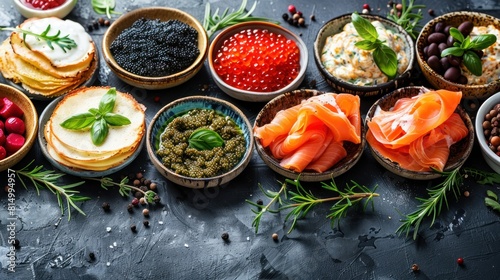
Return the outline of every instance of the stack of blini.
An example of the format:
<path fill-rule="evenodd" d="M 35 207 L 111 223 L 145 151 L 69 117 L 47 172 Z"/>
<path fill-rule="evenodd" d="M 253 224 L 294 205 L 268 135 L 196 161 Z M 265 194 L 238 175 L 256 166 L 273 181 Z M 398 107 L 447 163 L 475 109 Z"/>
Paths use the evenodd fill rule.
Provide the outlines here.
<path fill-rule="evenodd" d="M 60 100 L 43 129 L 49 155 L 57 162 L 67 167 L 75 170 L 96 171 L 104 171 L 118 166 L 125 162 L 140 146 L 145 133 L 145 108 L 134 99 L 131 95 L 117 91 L 115 105 L 113 113 L 119 114 L 128 118 L 132 123 L 122 126 L 110 126 L 108 135 L 103 143 L 97 146 L 92 142 L 89 129 L 75 130 L 63 128 L 60 124 L 71 116 L 87 112 L 91 108 L 98 108 L 101 98 L 108 91 L 110 87 L 82 87 L 67 94 Z"/>
<path fill-rule="evenodd" d="M 47 97 L 57 97 L 79 86 L 93 76 L 98 64 L 98 52 L 90 36 L 80 24 L 73 21 L 53 17 L 41 19 L 35 18 L 28 19 L 16 28 L 42 35 L 50 25 L 47 35 L 51 36 L 60 32 L 59 38 L 68 35 L 77 45 L 69 49 L 61 48 L 58 44 L 53 42 L 49 46 L 48 42 L 31 35 L 25 35 L 21 32 L 13 32 L 0 46 L 0 70 L 4 77 L 16 83 L 20 83 L 25 90 L 32 94 Z"/>

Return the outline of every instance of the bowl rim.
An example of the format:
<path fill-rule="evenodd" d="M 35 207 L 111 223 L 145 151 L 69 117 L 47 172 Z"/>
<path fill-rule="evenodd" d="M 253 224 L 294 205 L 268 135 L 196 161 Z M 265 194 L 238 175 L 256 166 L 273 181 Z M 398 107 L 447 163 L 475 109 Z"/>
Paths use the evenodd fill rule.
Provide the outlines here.
<path fill-rule="evenodd" d="M 266 96 L 268 99 L 285 92 L 290 91 L 299 86 L 301 81 L 304 79 L 309 61 L 309 57 L 307 47 L 302 39 L 290 30 L 280 25 L 271 22 L 259 21 L 249 21 L 236 24 L 226 28 L 219 32 L 213 39 L 210 44 L 208 52 L 208 62 L 210 71 L 212 74 L 212 78 L 219 84 L 231 91 L 246 95 L 259 97 Z M 299 61 L 301 68 L 296 78 L 283 88 L 270 92 L 255 92 L 236 88 L 224 82 L 215 71 L 213 64 L 213 55 L 216 53 L 215 46 L 221 43 L 222 38 L 231 36 L 237 32 L 249 27 L 253 27 L 263 29 L 272 29 L 273 31 L 277 31 L 284 34 L 289 38 L 293 38 L 300 51 L 300 59 Z"/>
<path fill-rule="evenodd" d="M 159 167 L 170 176 L 179 178 L 179 181 L 188 182 L 196 182 L 190 185 L 184 183 L 183 187 L 196 188 L 191 185 L 200 185 L 196 183 L 203 182 L 203 185 L 209 187 L 215 187 L 214 185 L 210 185 L 209 182 L 222 182 L 224 177 L 236 171 L 239 171 L 235 177 L 240 174 L 250 161 L 252 156 L 254 147 L 253 132 L 251 124 L 245 114 L 235 105 L 228 101 L 216 97 L 197 95 L 189 96 L 177 99 L 167 104 L 157 111 L 151 120 L 147 128 L 146 135 L 146 142 L 147 152 L 150 159 L 157 168 Z M 187 102 L 197 100 L 201 100 L 220 104 L 234 111 L 243 121 L 248 128 L 249 138 L 248 148 L 246 150 L 240 161 L 230 170 L 222 174 L 213 177 L 203 178 L 197 178 L 189 177 L 174 173 L 173 171 L 163 165 L 156 155 L 155 152 L 156 147 L 153 147 L 156 136 L 152 135 L 153 131 L 153 128 L 159 119 L 164 113 L 172 108 Z"/>
<path fill-rule="evenodd" d="M 391 87 L 399 81 L 410 77 L 414 67 L 414 63 L 416 59 L 414 41 L 407 31 L 405 30 L 399 25 L 383 16 L 374 14 L 363 14 L 362 17 L 372 20 L 370 21 L 377 20 L 381 21 L 384 25 L 388 25 L 392 28 L 394 28 L 403 35 L 403 39 L 408 43 L 407 47 L 410 54 L 408 67 L 401 74 L 386 82 L 373 86 L 358 86 L 337 78 L 327 71 L 321 63 L 321 51 L 320 47 L 325 43 L 320 41 L 323 33 L 332 22 L 341 20 L 347 23 L 351 22 L 352 13 L 346 13 L 333 18 L 324 23 L 319 30 L 314 40 L 313 49 L 314 58 L 317 66 L 321 74 L 326 78 L 335 83 L 341 84 L 343 87 L 355 92 L 367 92 L 378 91 L 382 88 L 387 87 Z M 327 36 L 333 35 L 332 33 Z"/>
<path fill-rule="evenodd" d="M 18 9 L 20 13 L 24 14 L 25 13 L 30 13 L 34 15 L 30 16 L 31 17 L 38 17 L 42 16 L 49 17 L 51 16 L 64 17 L 69 14 L 77 3 L 78 0 L 67 0 L 61 5 L 57 7 L 51 9 L 45 10 L 36 9 L 26 6 L 22 3 L 22 0 L 14 0 L 13 2 Z M 68 9 L 68 11 L 65 10 Z"/>
<path fill-rule="evenodd" d="M 131 80 L 137 83 L 146 84 L 156 84 L 171 80 L 177 80 L 181 78 L 189 77 L 193 71 L 199 70 L 204 63 L 207 53 L 209 45 L 209 39 L 207 33 L 200 22 L 193 16 L 179 9 L 167 7 L 155 6 L 151 7 L 146 7 L 135 9 L 122 15 L 113 22 L 103 35 L 101 47 L 102 46 L 103 57 L 106 63 L 113 71 L 118 73 L 126 79 Z M 166 76 L 153 77 L 145 76 L 141 76 L 130 72 L 121 67 L 115 60 L 109 48 L 112 42 L 111 38 L 109 38 L 109 34 L 113 31 L 118 28 L 117 26 L 129 18 L 136 18 L 147 17 L 147 13 L 151 11 L 157 11 L 160 10 L 165 13 L 173 13 L 180 14 L 192 21 L 193 25 L 187 23 L 183 21 L 182 22 L 191 26 L 198 32 L 198 44 L 204 46 L 200 49 L 200 53 L 194 62 L 187 68 L 179 72 Z M 122 30 L 131 26 L 133 23 L 132 21 L 129 25 L 123 26 Z"/>
<path fill-rule="evenodd" d="M 486 113 L 493 108 L 496 104 L 500 104 L 500 91 L 492 95 L 482 103 L 476 113 L 475 124 L 476 136 L 480 147 L 483 154 L 491 159 L 491 160 L 496 161 L 500 164 L 500 157 L 492 151 L 488 147 L 486 138 L 483 133 L 483 127 L 482 125 L 484 121 Z"/>
<path fill-rule="evenodd" d="M 2 163 L 2 167 L 0 167 L 0 171 L 9 168 L 14 165 L 21 161 L 31 149 L 34 143 L 37 136 L 38 126 L 39 119 L 37 110 L 31 99 L 22 92 L 16 88 L 6 84 L 0 83 L 0 95 L 7 97 L 11 94 L 4 94 L 8 92 L 10 93 L 13 92 L 13 94 L 26 101 L 28 105 L 29 111 L 23 109 L 24 114 L 27 115 L 28 114 L 32 116 L 34 125 L 29 129 L 30 133 L 28 134 L 28 129 L 26 129 L 25 136 L 25 144 L 19 150 L 5 158 L 0 161 Z M 12 161 L 4 166 L 7 161 Z"/>
<path fill-rule="evenodd" d="M 459 90 L 474 89 L 486 89 L 496 84 L 500 84 L 500 80 L 496 80 L 490 83 L 481 85 L 466 85 L 460 84 L 446 80 L 442 75 L 437 73 L 431 68 L 429 66 L 423 57 L 423 50 L 425 38 L 423 36 L 423 32 L 428 30 L 433 27 L 436 23 L 441 22 L 446 18 L 452 16 L 461 16 L 465 15 L 471 17 L 477 16 L 481 18 L 486 18 L 493 21 L 500 21 L 500 20 L 490 15 L 484 13 L 469 11 L 454 11 L 436 17 L 431 20 L 424 25 L 421 30 L 416 40 L 415 47 L 415 52 L 417 60 L 420 66 L 426 70 L 430 75 L 438 80 L 443 83 L 449 84 Z M 486 98 L 492 94 L 488 95 L 482 96 L 482 98 Z"/>

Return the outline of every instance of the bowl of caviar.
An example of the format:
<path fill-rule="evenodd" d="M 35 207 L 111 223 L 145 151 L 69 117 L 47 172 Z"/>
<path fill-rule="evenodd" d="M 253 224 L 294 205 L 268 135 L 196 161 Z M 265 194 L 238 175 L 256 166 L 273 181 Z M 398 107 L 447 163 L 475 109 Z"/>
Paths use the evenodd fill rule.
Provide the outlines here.
<path fill-rule="evenodd" d="M 298 88 L 304 79 L 308 60 L 307 48 L 301 38 L 289 30 L 273 23 L 251 21 L 234 25 L 223 30 L 213 39 L 208 52 L 208 59 L 210 71 L 215 82 L 222 91 L 234 98 L 245 101 L 254 102 L 266 102 L 281 94 Z"/>
<path fill-rule="evenodd" d="M 146 143 L 148 155 L 156 169 L 171 182 L 185 187 L 200 189 L 225 185 L 242 173 L 250 161 L 253 153 L 254 140 L 250 122 L 241 110 L 231 103 L 218 98 L 203 96 L 192 96 L 176 100 L 168 104 L 159 110 L 153 118 L 147 130 Z"/>
<path fill-rule="evenodd" d="M 39 18 L 53 17 L 64 18 L 72 11 L 76 4 L 78 0 L 14 0 L 14 5 L 17 10 L 26 18 L 30 18 L 34 17 Z"/>
<path fill-rule="evenodd" d="M 374 96 L 386 94 L 408 83 L 411 77 L 415 58 L 415 50 L 412 37 L 401 26 L 386 18 L 376 15 L 365 14 L 361 15 L 353 14 L 345 14 L 330 20 L 321 27 L 316 36 L 313 49 L 315 63 L 320 73 L 328 84 L 332 86 L 336 91 L 364 96 Z M 362 37 L 357 31 L 358 25 L 372 30 Z M 379 40 L 377 48 L 373 43 L 365 43 Z M 392 57 L 392 62 L 387 58 Z"/>
<path fill-rule="evenodd" d="M 494 93 L 492 96 L 485 100 L 479 108 L 475 120 L 475 126 L 476 136 L 485 162 L 496 172 L 500 174 L 500 125 L 498 119 L 500 119 L 500 93 Z"/>
<path fill-rule="evenodd" d="M 433 19 L 423 27 L 416 41 L 416 47 L 417 61 L 422 71 L 423 75 L 433 87 L 463 92 L 463 97 L 469 99 L 484 99 L 500 90 L 500 70 L 498 56 L 500 49 L 500 20 L 492 16 L 478 12 L 462 11 L 444 14 Z"/>
<path fill-rule="evenodd" d="M 174 8 L 158 7 L 148 7 L 134 10 L 121 16 L 111 24 L 104 34 L 102 43 L 103 57 L 111 71 L 124 82 L 136 87 L 153 90 L 170 88 L 184 83 L 196 75 L 203 66 L 207 54 L 209 42 L 206 31 L 198 20 L 186 12 Z"/>

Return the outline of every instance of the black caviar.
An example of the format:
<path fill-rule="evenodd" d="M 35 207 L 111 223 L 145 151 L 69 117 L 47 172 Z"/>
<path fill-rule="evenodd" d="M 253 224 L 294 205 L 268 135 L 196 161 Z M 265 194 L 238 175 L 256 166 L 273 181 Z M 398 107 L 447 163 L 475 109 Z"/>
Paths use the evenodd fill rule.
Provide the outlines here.
<path fill-rule="evenodd" d="M 134 22 L 132 26 L 122 31 L 118 37 L 111 43 L 110 50 L 115 60 L 120 66 L 128 71 L 138 75 L 152 77 L 167 76 L 181 71 L 189 67 L 196 59 L 200 53 L 198 46 L 198 32 L 192 27 L 178 20 L 172 20 L 164 21 L 141 18 Z"/>
<path fill-rule="evenodd" d="M 227 172 L 238 164 L 245 152 L 246 148 L 246 142 L 243 134 L 239 126 L 229 117 L 220 114 L 213 110 L 203 109 L 194 109 L 183 115 L 174 118 L 167 126 L 165 130 L 161 135 L 161 144 L 157 153 L 160 157 L 163 164 L 176 173 L 185 176 L 195 178 L 206 178 L 216 176 Z M 189 146 L 188 140 L 191 134 L 198 128 L 205 128 L 210 129 L 218 133 L 224 141 L 224 146 L 220 147 L 216 147 L 210 150 L 198 150 Z"/>

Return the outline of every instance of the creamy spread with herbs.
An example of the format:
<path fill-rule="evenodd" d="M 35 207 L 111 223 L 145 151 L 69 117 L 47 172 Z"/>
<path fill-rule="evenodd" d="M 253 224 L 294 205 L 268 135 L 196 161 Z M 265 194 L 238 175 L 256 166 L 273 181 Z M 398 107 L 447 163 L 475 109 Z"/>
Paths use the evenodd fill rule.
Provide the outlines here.
<path fill-rule="evenodd" d="M 467 77 L 468 84 L 478 85 L 491 83 L 496 80 L 500 79 L 500 30 L 496 28 L 492 24 L 487 26 L 475 26 L 470 34 L 471 38 L 478 35 L 485 34 L 492 34 L 496 36 L 497 42 L 487 48 L 483 50 L 484 54 L 481 60 L 482 64 L 482 68 L 483 72 L 481 76 L 476 76 L 469 72 L 466 67 L 462 65 L 462 74 Z"/>
<path fill-rule="evenodd" d="M 388 77 L 377 67 L 372 56 L 372 51 L 362 50 L 355 46 L 356 42 L 364 40 L 358 34 L 352 23 L 349 23 L 344 26 L 343 31 L 327 38 L 322 52 L 321 59 L 323 65 L 327 71 L 337 78 L 359 86 L 370 86 L 384 83 L 388 81 Z M 379 21 L 371 21 L 372 25 L 376 28 L 380 40 L 384 42 L 387 46 L 395 51 L 397 55 L 398 65 L 398 69 L 397 74 L 401 74 L 408 68 L 409 58 L 406 52 L 407 48 L 404 38 L 396 31 L 386 27 Z"/>

